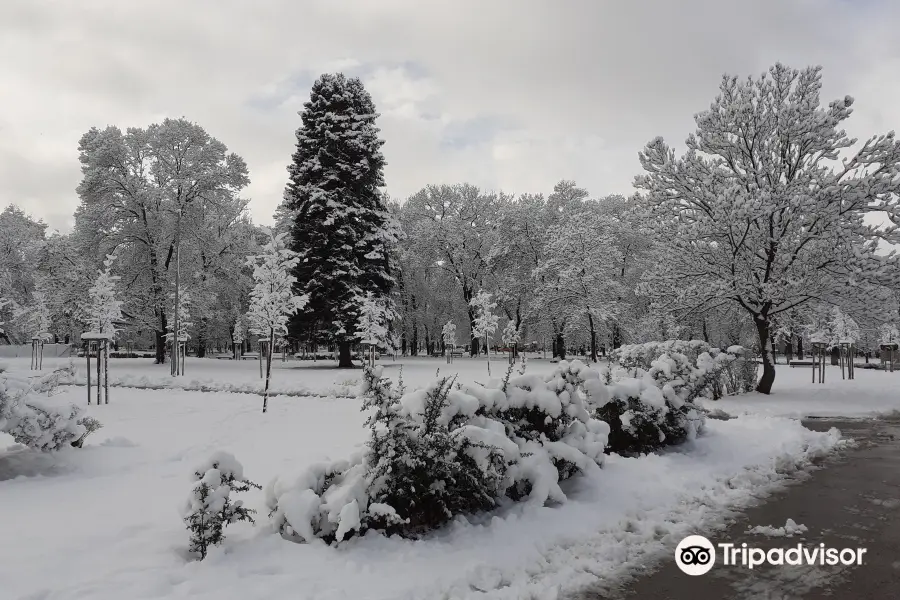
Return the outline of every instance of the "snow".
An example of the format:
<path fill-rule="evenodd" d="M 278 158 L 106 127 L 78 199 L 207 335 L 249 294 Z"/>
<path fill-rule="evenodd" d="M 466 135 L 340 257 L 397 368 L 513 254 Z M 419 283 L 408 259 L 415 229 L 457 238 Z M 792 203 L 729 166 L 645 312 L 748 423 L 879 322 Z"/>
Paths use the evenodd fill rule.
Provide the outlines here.
<path fill-rule="evenodd" d="M 815 384 L 811 382 L 811 367 L 789 367 L 783 364 L 776 367 L 776 377 L 771 396 L 754 392 L 738 396 L 726 397 L 718 401 L 702 400 L 700 404 L 709 409 L 718 409 L 731 415 L 756 414 L 796 418 L 815 417 L 873 417 L 892 414 L 900 410 L 900 371 L 891 372 L 860 368 L 862 364 L 858 360 L 854 380 L 842 380 L 840 366 L 826 365 L 825 384 Z"/>
<path fill-rule="evenodd" d="M 10 510 L 0 511 L 0 533 L 13 543 L 0 545 L 0 577 L 7 598 L 112 600 L 185 597 L 221 600 L 288 597 L 299 599 L 391 599 L 552 597 L 596 582 L 599 577 L 617 577 L 666 555 L 682 536 L 721 524 L 730 511 L 744 506 L 840 443 L 838 432 L 814 433 L 793 420 L 762 415 L 745 415 L 729 421 L 709 420 L 705 435 L 673 451 L 639 458 L 608 457 L 603 466 L 561 485 L 568 502 L 550 507 L 521 503 L 480 518 L 458 519 L 447 529 L 417 541 L 369 535 L 331 547 L 318 543 L 292 544 L 275 533 L 266 516 L 265 490 L 241 494 L 246 507 L 258 510 L 256 527 L 242 522 L 228 527 L 224 546 L 213 548 L 202 563 L 188 559 L 188 534 L 178 512 L 191 489 L 190 475 L 217 450 L 234 454 L 248 479 L 264 484 L 290 480 L 313 465 L 358 454 L 366 434 L 360 399 L 329 396 L 272 398 L 269 414 L 260 413 L 258 397 L 244 394 L 122 388 L 108 405 L 87 407 L 104 425 L 80 450 L 68 449 L 53 455 L 32 453 L 15 446 L 0 451 L 0 493 Z M 462 359 L 448 366 L 439 359 L 404 359 L 404 379 L 410 388 L 432 379 L 438 365 L 444 375 L 460 371 L 462 381 L 472 381 L 484 373 L 481 361 Z M 359 379 L 361 372 L 297 365 L 295 360 L 275 375 L 295 385 L 324 392 L 343 379 Z M 256 363 L 194 359 L 186 365 L 222 384 L 238 384 L 258 369 Z M 121 370 L 150 379 L 168 366 L 151 366 L 147 360 L 111 361 L 111 375 Z M 69 386 L 47 402 L 83 402 L 83 388 Z M 556 367 L 547 361 L 532 360 L 528 373 L 547 375 Z M 833 382 L 807 391 L 809 397 L 840 386 Z M 352 527 L 350 509 L 342 508 L 340 522 Z M 385 374 L 396 379 L 398 368 L 384 360 Z M 300 497 L 288 509 L 302 511 L 307 503 Z M 871 374 L 857 370 L 857 386 Z M 12 444 L 5 436 L 0 447 Z"/>
<path fill-rule="evenodd" d="M 770 537 L 791 537 L 808 532 L 806 525 L 798 524 L 792 519 L 788 518 L 784 526 L 779 527 L 771 526 L 756 526 L 748 529 L 747 534 L 753 534 L 762 535 Z"/>

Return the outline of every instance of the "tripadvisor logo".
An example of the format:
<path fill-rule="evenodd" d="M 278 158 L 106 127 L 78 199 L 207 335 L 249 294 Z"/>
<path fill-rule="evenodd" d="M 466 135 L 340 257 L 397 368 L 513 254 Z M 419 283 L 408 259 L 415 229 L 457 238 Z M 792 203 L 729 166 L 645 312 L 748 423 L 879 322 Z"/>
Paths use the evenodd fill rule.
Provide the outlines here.
<path fill-rule="evenodd" d="M 712 568 L 715 563 L 715 548 L 711 542 L 705 537 L 698 535 L 693 535 L 685 538 L 677 545 L 675 552 L 675 558 L 677 566 L 685 573 L 692 576 L 702 575 L 706 573 Z"/>
<path fill-rule="evenodd" d="M 867 548 L 828 548 L 824 544 L 808 547 L 801 544 L 787 548 L 774 548 L 766 550 L 761 548 L 749 547 L 747 543 L 737 545 L 733 543 L 719 543 L 715 545 L 705 537 L 697 535 L 685 537 L 675 549 L 675 560 L 678 567 L 685 573 L 692 576 L 702 575 L 710 571 L 716 562 L 716 547 L 720 550 L 721 564 L 728 566 L 738 566 L 752 569 L 761 565 L 805 565 L 812 566 L 861 565 Z"/>

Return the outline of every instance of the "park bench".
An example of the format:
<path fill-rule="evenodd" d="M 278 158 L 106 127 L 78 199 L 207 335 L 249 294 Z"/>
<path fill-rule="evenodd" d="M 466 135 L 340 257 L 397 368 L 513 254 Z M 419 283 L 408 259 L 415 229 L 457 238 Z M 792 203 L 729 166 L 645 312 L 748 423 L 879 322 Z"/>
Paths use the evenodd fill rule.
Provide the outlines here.
<path fill-rule="evenodd" d="M 453 350 L 449 353 L 451 354 L 451 358 L 461 357 L 464 355 L 464 351 L 460 350 Z"/>
<path fill-rule="evenodd" d="M 809 367 L 813 366 L 813 362 L 804 360 L 803 361 L 798 360 L 794 361 L 790 361 L 788 366 L 792 367 L 809 366 Z"/>

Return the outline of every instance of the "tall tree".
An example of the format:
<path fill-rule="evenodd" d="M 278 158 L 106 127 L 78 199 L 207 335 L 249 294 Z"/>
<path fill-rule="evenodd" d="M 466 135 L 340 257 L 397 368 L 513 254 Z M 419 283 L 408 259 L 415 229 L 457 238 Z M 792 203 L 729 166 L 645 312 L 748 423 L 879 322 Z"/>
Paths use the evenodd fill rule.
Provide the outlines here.
<path fill-rule="evenodd" d="M 873 224 L 866 217 L 879 211 L 900 222 L 900 146 L 892 133 L 871 138 L 853 152 L 854 143 L 839 126 L 851 113 L 852 98 L 846 97 L 820 107 L 821 69 L 816 66 L 799 71 L 777 64 L 759 78 L 742 81 L 726 75 L 710 109 L 696 115 L 697 131 L 687 139 L 688 152 L 679 159 L 660 137 L 650 142 L 639 157 L 647 174 L 638 177 L 635 185 L 645 190 L 650 225 L 669 242 L 665 259 L 650 271 L 642 290 L 678 315 L 730 303 L 740 306 L 754 321 L 763 358 L 763 372 L 756 389 L 770 394 L 775 375 L 771 344 L 772 318 L 811 302 L 887 304 L 873 300 L 885 295 L 884 283 L 897 273 L 898 256 L 878 254 L 879 241 L 900 242 L 898 230 Z"/>
<path fill-rule="evenodd" d="M 46 226 L 41 220 L 35 220 L 15 205 L 9 205 L 0 214 L 0 291 L 0 295 L 10 300 L 22 303 L 26 301 L 36 286 L 35 275 L 38 265 L 39 252 L 44 247 Z"/>
<path fill-rule="evenodd" d="M 534 272 L 535 297 L 533 311 L 549 315 L 558 322 L 586 324 L 592 362 L 597 362 L 597 342 L 599 326 L 618 313 L 623 295 L 618 275 L 622 264 L 622 258 L 614 242 L 617 233 L 616 222 L 602 212 L 600 203 L 588 202 L 578 207 L 571 207 L 548 232 L 548 239 L 543 258 Z M 561 328 L 557 334 L 557 352 L 564 352 L 564 340 Z"/>
<path fill-rule="evenodd" d="M 76 212 L 76 233 L 84 253 L 99 257 L 114 252 L 120 259 L 120 268 L 126 270 L 122 278 L 126 312 L 155 333 L 157 363 L 164 363 L 168 281 L 178 277 L 177 262 L 184 222 L 193 211 L 201 207 L 229 203 L 248 183 L 246 163 L 198 125 L 182 119 L 167 119 L 146 129 L 130 128 L 124 135 L 118 127 L 92 128 L 82 137 L 79 146 L 83 178 L 77 189 L 82 202 Z"/>
<path fill-rule="evenodd" d="M 291 321 L 292 333 L 316 330 L 318 339 L 326 339 L 339 345 L 339 367 L 352 367 L 351 343 L 355 340 L 361 300 L 370 291 L 375 298 L 388 300 L 395 279 L 392 274 L 390 248 L 396 240 L 396 229 L 382 193 L 384 160 L 380 149 L 382 145 L 375 122 L 378 115 L 371 97 L 358 78 L 348 78 L 341 74 L 324 74 L 316 81 L 301 113 L 302 125 L 296 132 L 297 143 L 292 163 L 288 168 L 290 178 L 278 219 L 283 224 L 287 212 L 291 217 L 292 248 L 301 258 L 294 270 L 299 293 L 308 295 L 308 302 Z"/>
<path fill-rule="evenodd" d="M 499 218 L 509 198 L 501 194 L 486 194 L 472 184 L 428 186 L 408 199 L 403 209 L 403 224 L 410 248 L 425 264 L 420 268 L 444 271 L 455 279 L 466 308 L 471 332 L 471 356 L 477 355 L 481 339 L 474 333 L 476 314 L 472 301 L 491 274 L 491 254 L 498 235 Z M 412 276 L 404 272 L 404 280 Z"/>

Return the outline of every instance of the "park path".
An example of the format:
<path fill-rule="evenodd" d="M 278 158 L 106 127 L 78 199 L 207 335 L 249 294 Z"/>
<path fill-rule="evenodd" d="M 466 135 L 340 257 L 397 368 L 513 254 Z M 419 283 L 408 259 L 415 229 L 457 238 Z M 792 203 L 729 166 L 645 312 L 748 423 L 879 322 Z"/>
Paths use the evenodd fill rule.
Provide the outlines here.
<path fill-rule="evenodd" d="M 601 586 L 578 593 L 572 600 L 614 599 L 619 600 L 819 600 L 900 600 L 900 420 L 865 420 L 811 419 L 804 422 L 808 428 L 823 431 L 835 426 L 858 443 L 829 458 L 815 471 L 735 518 L 724 531 L 704 533 L 715 543 L 726 541 L 765 549 L 791 547 L 801 543 L 809 548 L 824 543 L 828 548 L 868 548 L 862 566 L 764 566 L 753 569 L 721 565 L 721 557 L 709 574 L 691 577 L 681 572 L 672 558 L 667 558 L 651 571 L 615 588 Z M 808 527 L 807 533 L 789 538 L 774 538 L 747 533 L 747 529 L 760 525 L 782 527 L 788 518 Z"/>

